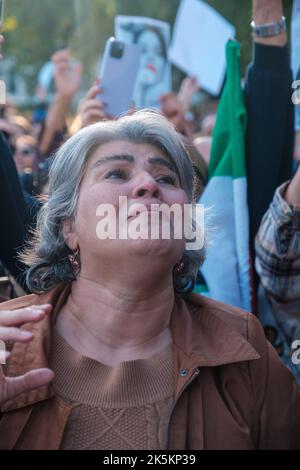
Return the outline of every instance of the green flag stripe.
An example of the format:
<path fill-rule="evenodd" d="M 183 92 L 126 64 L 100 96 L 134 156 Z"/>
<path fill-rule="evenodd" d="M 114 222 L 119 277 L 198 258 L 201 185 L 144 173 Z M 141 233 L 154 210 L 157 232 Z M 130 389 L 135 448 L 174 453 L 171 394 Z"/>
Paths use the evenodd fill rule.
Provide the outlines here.
<path fill-rule="evenodd" d="M 218 107 L 216 124 L 213 134 L 211 154 L 209 168 L 209 179 L 213 176 L 229 176 L 234 178 L 246 176 L 244 141 L 244 135 L 246 127 L 246 111 L 243 98 L 243 92 L 241 88 L 239 59 L 240 51 L 240 44 L 231 40 L 227 43 L 226 50 L 227 68 L 225 85 L 220 103 Z M 229 137 L 235 135 L 234 139 Z"/>

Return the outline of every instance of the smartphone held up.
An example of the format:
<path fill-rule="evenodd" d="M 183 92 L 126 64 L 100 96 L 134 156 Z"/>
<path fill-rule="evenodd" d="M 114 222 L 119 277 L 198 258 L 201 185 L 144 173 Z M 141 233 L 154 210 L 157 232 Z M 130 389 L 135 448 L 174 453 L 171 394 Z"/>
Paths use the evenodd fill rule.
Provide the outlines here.
<path fill-rule="evenodd" d="M 140 61 L 140 56 L 141 52 L 139 46 L 135 44 L 129 44 L 119 41 L 112 37 L 107 41 L 104 53 L 100 75 L 102 92 L 98 95 L 105 106 L 105 111 L 107 115 L 115 116 L 119 116 L 127 112 L 132 106 L 132 102 Z"/>

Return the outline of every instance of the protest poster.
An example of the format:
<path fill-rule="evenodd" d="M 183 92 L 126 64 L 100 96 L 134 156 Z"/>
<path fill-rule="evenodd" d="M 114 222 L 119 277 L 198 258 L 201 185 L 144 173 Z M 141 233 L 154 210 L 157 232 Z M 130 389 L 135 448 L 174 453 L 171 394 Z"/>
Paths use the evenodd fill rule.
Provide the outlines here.
<path fill-rule="evenodd" d="M 144 17 L 126 16 L 116 16 L 115 21 L 115 35 L 118 40 L 128 43 L 135 43 L 141 46 L 141 53 L 140 66 L 137 78 L 134 94 L 134 104 L 137 109 L 144 108 L 155 108 L 160 107 L 160 97 L 171 90 L 171 75 L 170 64 L 168 60 L 168 49 L 170 41 L 170 26 L 168 23 Z"/>
<path fill-rule="evenodd" d="M 196 76 L 201 87 L 212 95 L 217 95 L 220 93 L 224 80 L 226 68 L 225 47 L 228 40 L 234 38 L 235 34 L 235 28 L 214 9 L 203 1 L 199 0 L 182 0 L 177 15 L 175 23 L 173 37 L 169 52 L 169 58 L 171 62 L 190 76 Z"/>

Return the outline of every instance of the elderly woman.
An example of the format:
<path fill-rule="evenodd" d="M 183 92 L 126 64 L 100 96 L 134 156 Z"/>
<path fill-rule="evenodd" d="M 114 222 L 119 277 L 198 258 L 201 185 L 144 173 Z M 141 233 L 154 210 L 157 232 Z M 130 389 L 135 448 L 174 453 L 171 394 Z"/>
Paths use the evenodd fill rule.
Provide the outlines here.
<path fill-rule="evenodd" d="M 40 213 L 36 238 L 24 257 L 29 265 L 27 281 L 34 294 L 2 304 L 0 319 L 0 338 L 13 344 L 0 383 L 1 418 L 0 423 L 0 449 L 271 449 L 300 447 L 300 414 L 299 393 L 292 375 L 281 363 L 265 339 L 260 325 L 253 315 L 190 292 L 202 258 L 202 249 L 187 250 L 185 236 L 175 237 L 174 220 L 170 221 L 171 237 L 163 237 L 161 229 L 167 220 L 159 215 L 159 237 L 124 237 L 124 226 L 146 211 L 140 229 L 146 235 L 152 227 L 152 215 L 161 205 L 182 207 L 193 202 L 192 164 L 178 134 L 164 117 L 151 111 L 142 111 L 115 121 L 109 121 L 87 127 L 68 140 L 58 152 L 51 169 L 48 199 Z M 128 215 L 118 228 L 117 237 L 99 237 L 100 208 L 108 204 L 120 215 L 120 196 L 127 197 Z M 145 209 L 137 210 L 137 203 Z"/>

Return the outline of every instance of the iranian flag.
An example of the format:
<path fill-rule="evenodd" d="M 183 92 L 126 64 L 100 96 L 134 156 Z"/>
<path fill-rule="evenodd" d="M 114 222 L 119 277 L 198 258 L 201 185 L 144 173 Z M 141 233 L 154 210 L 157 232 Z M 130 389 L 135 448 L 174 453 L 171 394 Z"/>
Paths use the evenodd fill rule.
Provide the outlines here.
<path fill-rule="evenodd" d="M 239 58 L 240 54 L 240 45 L 234 41 L 228 41 L 226 48 L 227 72 L 226 81 L 218 109 L 216 123 L 213 135 L 210 161 L 209 166 L 209 181 L 199 202 L 205 205 L 206 213 L 205 221 L 208 241 L 206 261 L 201 269 L 201 276 L 205 283 L 209 296 L 217 300 L 251 311 L 250 255 L 249 250 L 249 222 L 247 202 L 247 180 L 246 175 L 245 152 L 246 111 L 241 83 Z"/>

